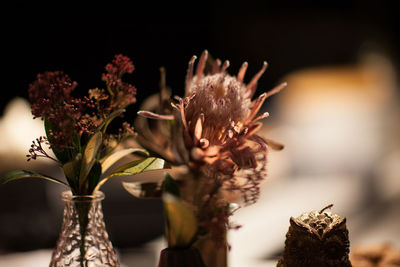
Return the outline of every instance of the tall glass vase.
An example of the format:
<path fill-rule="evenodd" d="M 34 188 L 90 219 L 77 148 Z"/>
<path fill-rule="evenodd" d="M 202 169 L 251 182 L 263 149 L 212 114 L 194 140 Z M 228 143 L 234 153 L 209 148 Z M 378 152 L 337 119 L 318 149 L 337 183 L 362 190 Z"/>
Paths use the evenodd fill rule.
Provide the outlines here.
<path fill-rule="evenodd" d="M 65 204 L 62 226 L 55 250 L 53 252 L 50 264 L 50 267 L 115 267 L 120 266 L 116 253 L 109 239 L 104 223 L 101 202 L 104 198 L 104 194 L 98 191 L 95 195 L 85 196 L 74 196 L 70 191 L 62 192 L 61 197 Z"/>

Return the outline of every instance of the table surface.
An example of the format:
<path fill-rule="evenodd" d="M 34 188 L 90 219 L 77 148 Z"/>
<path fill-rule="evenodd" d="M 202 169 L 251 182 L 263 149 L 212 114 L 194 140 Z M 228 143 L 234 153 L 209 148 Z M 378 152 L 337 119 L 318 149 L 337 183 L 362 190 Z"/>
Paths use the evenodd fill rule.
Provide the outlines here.
<path fill-rule="evenodd" d="M 4 255 L 0 255 L 0 267 L 33 267 L 31 266 L 40 267 L 48 267 L 52 251 L 50 250 L 37 250 L 35 251 L 26 252 L 20 253 L 15 253 Z M 119 252 L 121 260 L 121 267 L 141 266 L 142 267 L 153 267 L 157 266 L 158 259 L 155 253 L 147 248 L 136 248 L 130 250 Z M 258 267 L 269 267 L 276 266 L 276 261 L 261 261 L 259 262 L 252 262 L 245 266 Z"/>

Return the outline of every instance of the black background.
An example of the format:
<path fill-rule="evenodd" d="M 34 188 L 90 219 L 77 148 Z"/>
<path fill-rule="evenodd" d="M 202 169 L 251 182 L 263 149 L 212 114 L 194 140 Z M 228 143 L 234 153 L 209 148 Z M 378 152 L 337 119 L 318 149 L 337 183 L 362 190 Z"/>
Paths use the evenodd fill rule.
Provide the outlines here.
<path fill-rule="evenodd" d="M 175 94 L 182 95 L 187 63 L 192 55 L 199 55 L 207 48 L 212 56 L 230 60 L 230 73 L 235 74 L 244 60 L 250 62 L 246 82 L 260 69 L 264 60 L 268 61 L 269 67 L 258 85 L 258 93 L 272 88 L 286 74 L 297 69 L 312 66 L 355 63 L 360 52 L 372 48 L 385 51 L 396 65 L 399 52 L 399 21 L 394 6 L 376 1 L 347 1 L 345 6 L 324 7 L 305 2 L 298 4 L 282 1 L 278 4 L 271 1 L 212 2 L 202 1 L 189 6 L 185 4 L 161 4 L 150 2 L 142 2 L 146 7 L 139 8 L 129 5 L 98 3 L 86 7 L 65 5 L 49 6 L 21 6 L 3 9 L 8 16 L 2 19 L 2 50 L 3 79 L 1 103 L 1 113 L 7 101 L 16 96 L 27 97 L 28 84 L 34 80 L 37 73 L 49 70 L 62 70 L 79 84 L 75 94 L 86 94 L 88 88 L 102 87 L 101 76 L 105 65 L 117 54 L 121 53 L 130 57 L 135 65 L 135 72 L 127 79 L 138 88 L 137 98 L 139 103 L 148 95 L 158 90 L 159 68 L 163 65 L 167 70 L 167 82 Z M 127 111 L 133 116 L 138 107 L 137 103 Z"/>

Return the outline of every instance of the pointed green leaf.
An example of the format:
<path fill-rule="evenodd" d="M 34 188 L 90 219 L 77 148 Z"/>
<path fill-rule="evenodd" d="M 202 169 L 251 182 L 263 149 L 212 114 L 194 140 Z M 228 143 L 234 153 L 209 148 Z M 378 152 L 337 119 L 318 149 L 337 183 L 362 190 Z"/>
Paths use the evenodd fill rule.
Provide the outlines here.
<path fill-rule="evenodd" d="M 170 165 L 164 160 L 160 158 L 153 157 L 149 157 L 144 159 L 134 161 L 126 164 L 114 171 L 109 175 L 110 178 L 116 176 L 129 176 L 137 174 L 144 172 L 155 170 L 158 170 L 170 168 Z"/>
<path fill-rule="evenodd" d="M 86 180 L 89 173 L 95 162 L 98 151 L 102 143 L 102 133 L 100 132 L 96 132 L 89 140 L 85 148 L 84 153 L 82 159 L 81 169 L 79 179 L 79 188 L 83 185 Z"/>
<path fill-rule="evenodd" d="M 104 134 L 107 129 L 108 125 L 112 122 L 111 121 L 127 110 L 124 109 L 120 109 L 113 112 L 106 118 L 104 120 L 100 126 L 99 125 L 98 130 L 103 132 Z"/>
<path fill-rule="evenodd" d="M 169 193 L 177 197 L 180 197 L 180 193 L 179 186 L 175 179 L 168 173 L 165 173 L 165 178 L 162 185 L 162 188 L 164 192 Z"/>
<path fill-rule="evenodd" d="M 159 158 L 151 157 L 147 157 L 149 158 L 133 161 L 122 166 L 116 170 L 114 171 L 108 176 L 104 178 L 99 182 L 94 191 L 94 192 L 98 190 L 108 179 L 115 177 L 126 176 L 130 176 L 149 171 L 155 170 L 159 170 L 163 169 L 170 168 L 170 165 L 164 160 Z"/>
<path fill-rule="evenodd" d="M 102 167 L 102 169 L 103 173 L 107 171 L 108 167 L 109 168 L 115 163 L 119 160 L 128 155 L 133 153 L 140 152 L 146 155 L 147 156 L 149 156 L 149 154 L 145 149 L 137 148 L 127 148 L 129 149 L 125 149 L 119 150 L 113 153 L 108 155 L 102 159 L 100 160 Z"/>
<path fill-rule="evenodd" d="M 194 212 L 192 208 L 185 203 L 180 199 L 169 193 L 164 193 L 163 198 L 164 208 L 166 216 L 166 234 L 168 243 L 168 247 L 186 247 L 190 246 L 197 232 L 198 226 L 196 217 Z"/>
<path fill-rule="evenodd" d="M 132 195 L 137 198 L 157 198 L 161 197 L 161 185 L 160 183 L 152 182 L 148 183 L 138 182 L 122 182 L 122 184 L 125 190 Z"/>
<path fill-rule="evenodd" d="M 75 158 L 74 160 L 68 162 L 63 165 L 63 170 L 67 180 L 71 188 L 72 188 L 76 191 L 79 191 L 78 182 L 79 184 L 79 178 L 81 163 L 82 155 L 78 154 Z"/>
<path fill-rule="evenodd" d="M 91 170 L 88 175 L 89 186 L 88 190 L 88 194 L 92 194 L 92 193 L 94 189 L 97 185 L 100 179 L 102 172 L 102 167 L 100 162 L 96 160 Z"/>
<path fill-rule="evenodd" d="M 78 176 L 79 178 L 81 163 L 81 156 L 80 154 L 73 160 L 68 162 L 63 165 L 63 169 L 65 176 L 69 179 L 75 180 Z"/>
<path fill-rule="evenodd" d="M 3 183 L 7 183 L 14 180 L 17 180 L 25 178 L 39 178 L 51 181 L 69 187 L 66 183 L 55 178 L 42 174 L 33 171 L 25 170 L 15 170 L 7 173 L 1 178 L 2 182 Z"/>

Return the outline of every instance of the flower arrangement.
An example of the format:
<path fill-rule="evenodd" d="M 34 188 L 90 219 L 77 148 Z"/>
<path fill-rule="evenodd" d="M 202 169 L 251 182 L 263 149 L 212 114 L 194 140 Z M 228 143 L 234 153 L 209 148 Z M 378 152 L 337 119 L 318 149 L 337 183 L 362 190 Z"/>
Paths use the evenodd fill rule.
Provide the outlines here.
<path fill-rule="evenodd" d="M 37 75 L 37 79 L 29 85 L 29 97 L 34 118 L 42 118 L 47 136 L 42 136 L 33 141 L 27 156 L 28 161 L 43 158 L 51 159 L 58 163 L 63 170 L 66 181 L 28 170 L 17 170 L 7 173 L 3 178 L 4 183 L 17 179 L 28 178 L 40 178 L 52 181 L 66 186 L 72 191 L 73 195 L 93 195 L 110 177 L 127 176 L 150 170 L 168 167 L 165 161 L 158 158 L 150 157 L 125 164 L 105 177 L 102 176 L 110 167 L 120 159 L 129 154 L 138 152 L 144 155 L 149 156 L 145 150 L 138 148 L 121 149 L 118 145 L 126 139 L 135 136 L 133 128 L 125 121 L 117 133 L 108 133 L 108 127 L 113 120 L 124 113 L 126 107 L 136 102 L 136 88 L 132 85 L 123 81 L 122 77 L 133 72 L 134 68 L 132 62 L 127 56 L 117 55 L 111 63 L 106 65 L 106 73 L 102 73 L 102 79 L 106 85 L 106 89 L 95 88 L 88 91 L 88 95 L 81 98 L 75 98 L 72 93 L 78 84 L 62 71 L 47 72 Z M 44 145 L 49 146 L 55 156 L 46 151 Z"/>
<path fill-rule="evenodd" d="M 260 192 L 260 183 L 265 178 L 267 154 L 269 148 L 280 150 L 282 145 L 256 134 L 263 124 L 259 121 L 269 116 L 267 112 L 258 114 L 265 100 L 286 86 L 282 84 L 252 100 L 259 79 L 267 68 L 266 61 L 258 73 L 245 85 L 244 79 L 248 64 L 244 63 L 235 77 L 227 73 L 229 62 L 213 61 L 205 50 L 194 70 L 195 56 L 190 60 L 185 82 L 185 95 L 171 100 L 171 93 L 166 85 L 165 70 L 161 68 L 161 92 L 156 96 L 152 96 L 143 102 L 135 123 L 135 130 L 125 121 L 117 133 L 109 133 L 109 124 L 125 112 L 126 107 L 136 102 L 136 88 L 122 80 L 123 75 L 133 73 L 134 67 L 130 59 L 122 55 L 117 55 L 112 62 L 106 66 L 102 79 L 106 85 L 105 89 L 90 89 L 87 96 L 76 98 L 71 95 L 78 84 L 62 71 L 48 72 L 38 75 L 36 80 L 29 87 L 29 96 L 34 117 L 43 119 L 46 135 L 34 140 L 27 156 L 28 161 L 41 157 L 57 161 L 66 176 L 64 180 L 27 170 L 18 170 L 7 173 L 2 179 L 4 183 L 21 178 L 41 178 L 67 186 L 74 196 L 95 196 L 100 187 L 110 178 L 134 175 L 146 171 L 170 168 L 169 163 L 175 166 L 184 166 L 186 171 L 177 174 L 175 178 L 167 173 L 162 183 L 122 183 L 126 190 L 137 197 L 162 196 L 164 204 L 168 248 L 189 251 L 200 261 L 189 265 L 194 266 L 204 266 L 202 259 L 195 248 L 219 251 L 227 249 L 226 230 L 239 227 L 230 223 L 229 218 L 240 204 L 247 205 L 257 202 Z M 91 205 L 78 204 L 77 209 L 81 238 L 79 265 L 84 266 L 86 250 L 85 239 Z M 114 163 L 131 153 L 140 153 L 143 158 L 125 164 L 104 175 Z M 143 148 L 121 148 L 121 142 L 133 136 Z M 214 267 L 218 264 L 205 258 L 205 266 Z M 49 146 L 55 156 L 47 152 L 43 145 Z M 203 241 L 212 242 L 202 247 Z"/>
<path fill-rule="evenodd" d="M 266 63 L 247 85 L 243 82 L 248 65 L 246 61 L 235 77 L 226 73 L 230 61 L 209 60 L 208 52 L 204 51 L 194 71 L 195 55 L 189 62 L 185 83 L 185 94 L 183 98 L 175 97 L 176 102 L 170 99 L 171 93 L 166 86 L 164 69 L 161 69 L 161 90 L 158 97 L 150 97 L 143 105 L 135 124 L 138 135 L 137 139 L 141 145 L 176 166 L 186 166 L 188 171 L 176 177 L 176 181 L 168 175 L 164 181 L 163 192 L 167 223 L 167 236 L 169 247 L 187 247 L 200 242 L 206 235 L 211 236 L 217 247 L 227 247 L 225 236 L 227 229 L 240 227 L 230 224 L 229 217 L 234 211 L 236 203 L 240 202 L 246 205 L 256 202 L 260 192 L 260 182 L 266 177 L 266 163 L 268 147 L 279 150 L 284 146 L 256 134 L 262 125 L 260 120 L 268 117 L 268 113 L 258 114 L 263 102 L 270 96 L 280 91 L 286 84 L 282 84 L 252 100 L 255 93 L 258 81 L 266 69 Z M 140 191 L 143 196 L 149 187 L 131 183 L 124 183 L 124 187 L 137 197 Z M 184 226 L 179 221 L 187 220 L 194 217 Z"/>
<path fill-rule="evenodd" d="M 77 98 L 71 95 L 78 84 L 62 71 L 47 72 L 37 75 L 37 79 L 29 85 L 29 97 L 34 118 L 41 118 L 44 122 L 46 136 L 42 136 L 33 141 L 27 156 L 27 161 L 45 158 L 55 161 L 62 169 L 66 179 L 61 179 L 28 170 L 17 170 L 7 173 L 2 179 L 2 183 L 25 178 L 40 178 L 52 181 L 63 185 L 70 189 L 71 193 L 63 192 L 62 199 L 66 202 L 62 227 L 51 261 L 50 266 L 87 266 L 101 262 L 101 266 L 119 266 L 117 257 L 106 232 L 103 220 L 103 216 L 99 202 L 105 196 L 97 190 L 110 178 L 124 176 L 129 176 L 148 171 L 169 168 L 168 164 L 162 159 L 150 156 L 146 150 L 139 148 L 121 148 L 120 144 L 125 140 L 136 135 L 129 123 L 123 122 L 117 133 L 110 133 L 109 128 L 110 123 L 116 118 L 122 116 L 126 107 L 136 102 L 136 87 L 122 80 L 124 75 L 132 73 L 134 69 L 132 62 L 127 56 L 117 55 L 110 64 L 106 65 L 102 78 L 106 85 L 106 89 L 97 88 L 88 90 L 88 96 Z M 145 157 L 141 159 L 129 162 L 112 171 L 108 170 L 119 160 L 132 153 L 139 153 Z M 51 149 L 54 155 L 47 151 L 45 145 Z"/>

